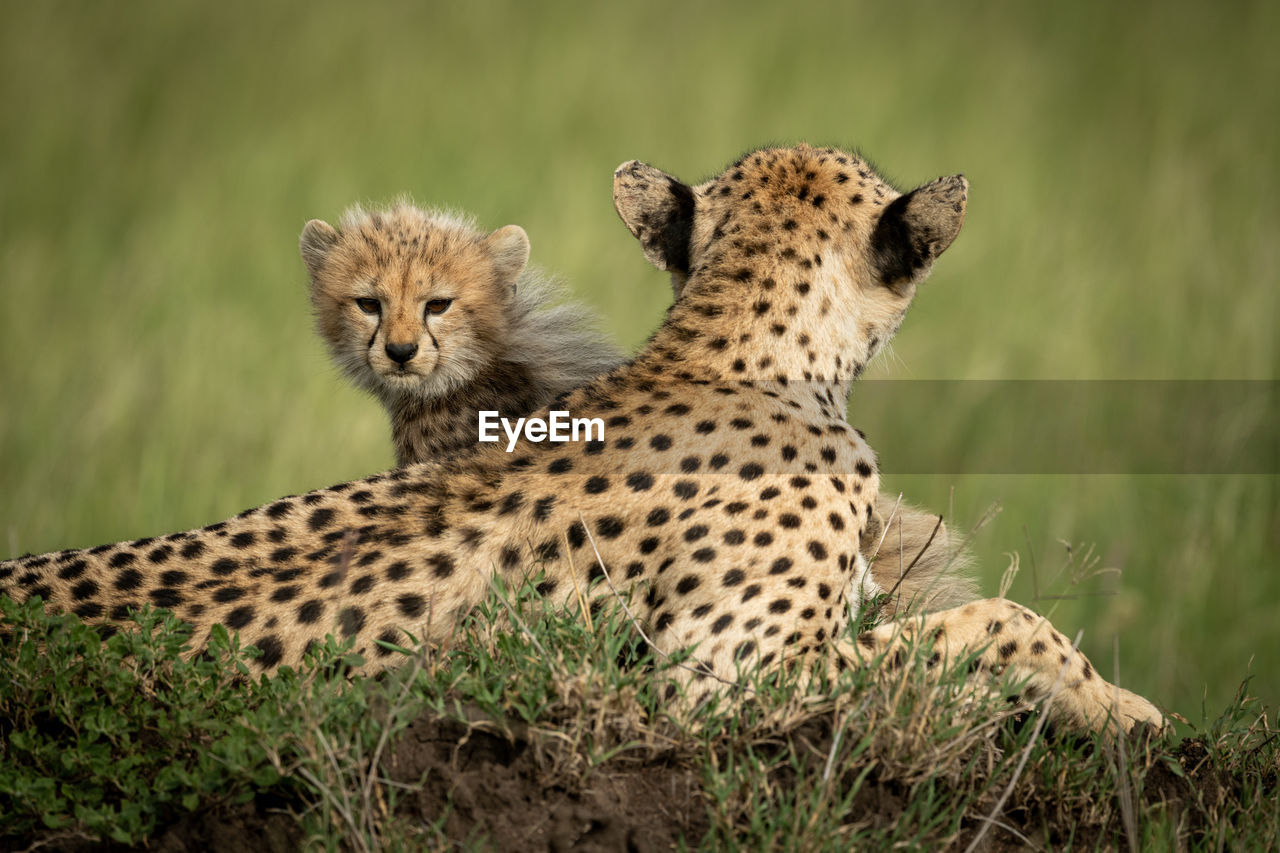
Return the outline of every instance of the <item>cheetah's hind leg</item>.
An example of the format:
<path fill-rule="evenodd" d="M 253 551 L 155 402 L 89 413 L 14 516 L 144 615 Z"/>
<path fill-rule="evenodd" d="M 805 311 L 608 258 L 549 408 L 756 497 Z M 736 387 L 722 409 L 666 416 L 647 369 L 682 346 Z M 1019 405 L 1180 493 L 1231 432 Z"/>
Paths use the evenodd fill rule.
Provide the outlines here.
<path fill-rule="evenodd" d="M 858 636 L 856 642 L 838 642 L 836 652 L 844 662 L 860 667 L 906 663 L 913 638 L 919 637 L 933 643 L 934 653 L 927 665 L 946 667 L 966 656 L 975 655 L 972 667 L 976 677 L 991 678 L 1005 672 L 1022 685 L 1021 697 L 1041 703 L 1050 720 L 1069 729 L 1101 732 L 1109 736 L 1132 732 L 1142 722 L 1164 733 L 1169 726 L 1165 716 L 1147 699 L 1101 678 L 1086 657 L 1044 617 L 1007 599 L 983 599 L 959 607 L 883 624 Z"/>

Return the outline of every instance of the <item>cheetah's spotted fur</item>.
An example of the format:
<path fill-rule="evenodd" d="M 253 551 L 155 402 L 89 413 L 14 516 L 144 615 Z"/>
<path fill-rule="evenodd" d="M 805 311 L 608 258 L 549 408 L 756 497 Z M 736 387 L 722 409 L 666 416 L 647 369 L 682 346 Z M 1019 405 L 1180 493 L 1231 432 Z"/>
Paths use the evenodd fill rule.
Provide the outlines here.
<path fill-rule="evenodd" d="M 0 563 L 1 590 L 21 600 L 36 594 L 87 619 L 117 618 L 144 600 L 169 607 L 197 626 L 200 640 L 220 621 L 263 650 L 262 669 L 299 662 L 307 645 L 334 628 L 355 639 L 373 671 L 397 659 L 373 641 L 401 642 L 406 629 L 431 642 L 440 642 L 486 593 L 491 573 L 521 574 L 532 560 L 545 564 L 544 595 L 562 602 L 603 571 L 588 555 L 593 540 L 614 583 L 633 592 L 632 609 L 659 648 L 672 652 L 697 642 L 696 658 L 715 676 L 732 681 L 742 667 L 815 663 L 832 644 L 841 660 L 856 663 L 897 643 L 892 625 L 848 643 L 839 638 L 868 581 L 858 539 L 866 531 L 878 485 L 873 452 L 843 418 L 850 382 L 901 322 L 919 281 L 960 230 L 968 186 L 962 177 L 942 178 L 902 196 L 854 155 L 802 146 L 751 153 L 696 189 L 636 162 L 621 167 L 617 201 L 661 231 L 687 234 L 689 278 L 664 323 L 634 361 L 566 395 L 564 409 L 608 422 L 607 440 L 574 445 L 520 443 L 513 455 L 493 446 L 440 464 L 423 464 L 281 500 L 202 530 Z M 984 643 L 981 664 L 1014 668 L 1048 688 L 1058 673 L 1063 639 L 1044 620 L 1006 601 L 988 600 L 929 615 L 922 623 L 945 657 Z M 1063 687 L 1051 711 L 1064 721 L 1102 729 L 1109 714 L 1123 727 L 1163 720 L 1150 702 L 1099 679 L 1082 656 L 1065 655 Z M 719 688 L 718 678 L 689 676 L 691 700 Z M 597 584 L 589 594 L 601 599 L 611 593 Z"/>
<path fill-rule="evenodd" d="M 317 325 L 339 367 L 382 402 L 390 416 L 399 466 L 433 461 L 475 449 L 478 412 L 489 409 L 513 417 L 529 415 L 559 395 L 623 364 L 622 355 L 593 328 L 587 310 L 567 302 L 551 280 L 524 266 L 528 253 L 527 237 L 514 225 L 486 235 L 470 221 L 448 212 L 423 210 L 402 201 L 385 210 L 349 209 L 337 230 L 317 219 L 308 223 L 300 239 L 301 254 L 309 272 Z M 969 558 L 938 517 L 881 492 L 859 550 L 867 555 L 876 587 L 892 591 L 881 606 L 884 617 L 922 609 L 942 609 L 977 598 L 967 573 Z M 688 271 L 670 270 L 677 299 Z M 620 207 L 624 222 L 631 211 Z"/>

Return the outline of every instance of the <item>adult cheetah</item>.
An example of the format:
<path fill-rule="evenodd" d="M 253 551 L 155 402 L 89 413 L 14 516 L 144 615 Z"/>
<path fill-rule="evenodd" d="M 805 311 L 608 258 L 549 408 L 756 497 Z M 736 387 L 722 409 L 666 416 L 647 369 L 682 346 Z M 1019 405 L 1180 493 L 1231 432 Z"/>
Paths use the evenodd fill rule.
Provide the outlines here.
<path fill-rule="evenodd" d="M 586 309 L 569 301 L 550 278 L 527 266 L 529 243 L 523 229 L 511 225 L 487 234 L 466 218 L 444 211 L 424 210 L 401 200 L 385 210 L 367 210 L 357 205 L 344 213 L 337 229 L 318 219 L 307 222 L 300 239 L 300 251 L 308 272 L 317 328 L 337 364 L 359 386 L 377 397 L 389 414 L 398 466 L 435 461 L 476 448 L 479 412 L 492 410 L 513 417 L 531 414 L 561 394 L 623 364 L 621 353 L 596 330 Z M 880 493 L 861 545 L 877 587 L 893 591 L 881 603 L 883 618 L 921 609 L 942 609 L 976 599 L 967 554 L 938 516 L 916 508 L 893 495 Z M 671 273 L 676 298 L 689 271 L 674 269 L 665 251 L 659 259 L 649 247 L 645 255 Z M 619 214 L 635 234 L 642 227 L 627 220 L 634 212 L 619 206 Z"/>
<path fill-rule="evenodd" d="M 403 630 L 440 643 L 487 592 L 493 573 L 519 578 L 534 561 L 544 565 L 543 594 L 562 603 L 603 574 L 632 595 L 632 609 L 660 650 L 672 652 L 697 643 L 696 658 L 707 672 L 687 677 L 687 700 L 695 701 L 752 666 L 814 665 L 832 645 L 842 660 L 858 663 L 895 642 L 890 625 L 848 644 L 842 638 L 850 610 L 870 584 L 859 545 L 879 485 L 871 449 L 843 417 L 850 381 L 901 322 L 918 283 L 960 230 L 968 185 L 962 177 L 943 178 L 901 195 L 855 155 L 803 146 L 749 153 L 716 178 L 694 188 L 634 161 L 620 168 L 620 203 L 660 230 L 685 235 L 690 273 L 679 300 L 636 360 L 562 397 L 557 406 L 608 423 L 607 438 L 574 445 L 522 440 L 512 454 L 495 445 L 439 464 L 423 464 L 277 501 L 200 530 L 0 563 L 2 591 L 21 600 L 34 595 L 88 619 L 118 618 L 145 600 L 171 608 L 205 635 L 214 623 L 226 624 L 262 650 L 260 669 L 300 662 L 307 646 L 334 628 L 356 639 L 371 672 L 399 659 L 376 641 L 403 642 Z M 1009 602 L 989 599 L 917 619 L 944 658 L 980 646 L 984 665 L 1010 667 L 1045 692 L 1065 673 L 1052 713 L 1065 723 L 1100 729 L 1163 720 L 1150 702 L 1104 682 L 1047 622 Z M 594 585 L 589 596 L 611 596 L 611 585 Z"/>

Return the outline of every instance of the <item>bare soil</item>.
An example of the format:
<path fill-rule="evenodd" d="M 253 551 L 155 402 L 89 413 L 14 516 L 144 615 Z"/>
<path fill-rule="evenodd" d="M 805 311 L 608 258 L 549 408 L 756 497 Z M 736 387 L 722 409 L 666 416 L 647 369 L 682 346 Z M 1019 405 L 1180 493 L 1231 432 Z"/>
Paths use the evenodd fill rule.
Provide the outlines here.
<path fill-rule="evenodd" d="M 414 721 L 402 736 L 386 769 L 393 780 L 410 784 L 422 782 L 420 790 L 403 803 L 399 814 L 427 821 L 438 819 L 453 802 L 444 828 L 451 839 L 489 842 L 496 850 L 600 851 L 655 851 L 672 849 L 681 838 L 694 846 L 709 827 L 698 778 L 693 770 L 670 763 L 611 761 L 574 777 L 555 770 L 554 756 L 534 748 L 525 737 L 493 734 L 455 721 L 424 717 Z"/>

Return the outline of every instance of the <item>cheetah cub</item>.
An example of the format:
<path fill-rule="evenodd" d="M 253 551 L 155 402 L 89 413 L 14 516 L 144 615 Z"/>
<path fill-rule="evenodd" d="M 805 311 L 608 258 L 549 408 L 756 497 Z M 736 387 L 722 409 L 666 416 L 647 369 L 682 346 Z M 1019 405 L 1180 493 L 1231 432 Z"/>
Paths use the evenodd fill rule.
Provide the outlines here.
<path fill-rule="evenodd" d="M 399 466 L 430 461 L 472 449 L 476 445 L 478 411 L 495 409 L 505 415 L 531 413 L 559 394 L 617 366 L 623 360 L 615 347 L 593 327 L 590 313 L 581 306 L 564 303 L 562 287 L 527 266 L 530 242 L 520 226 L 510 225 L 486 235 L 469 220 L 447 212 L 423 210 L 402 201 L 385 210 L 348 209 L 337 230 L 319 219 L 306 223 L 299 246 L 310 277 L 310 290 L 318 328 L 336 363 L 360 387 L 376 395 L 388 412 Z"/>

